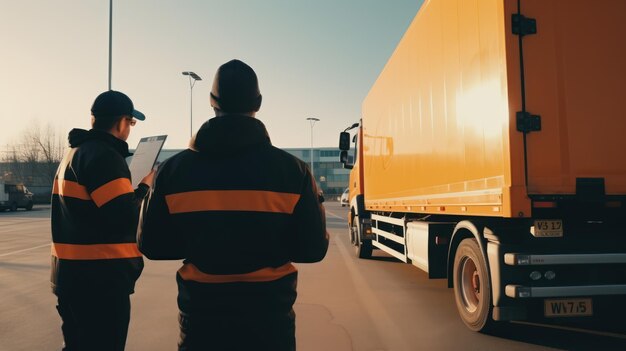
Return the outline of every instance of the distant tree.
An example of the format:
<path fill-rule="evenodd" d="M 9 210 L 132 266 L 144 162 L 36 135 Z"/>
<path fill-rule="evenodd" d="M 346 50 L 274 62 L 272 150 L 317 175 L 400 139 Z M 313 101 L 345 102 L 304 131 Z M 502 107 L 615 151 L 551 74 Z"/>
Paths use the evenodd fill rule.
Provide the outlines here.
<path fill-rule="evenodd" d="M 21 154 L 18 150 L 18 145 L 12 144 L 7 146 L 6 153 L 3 159 L 4 165 L 3 174 L 3 179 L 10 182 L 15 182 L 22 181 L 25 176 L 25 169 Z"/>
<path fill-rule="evenodd" d="M 5 164 L 4 176 L 5 180 L 16 182 L 23 182 L 32 183 L 34 179 L 39 179 L 46 183 L 51 183 L 59 163 L 62 159 L 67 144 L 63 136 L 48 123 L 43 129 L 38 123 L 34 123 L 32 127 L 22 132 L 19 136 L 17 140 L 7 146 L 3 160 Z"/>
<path fill-rule="evenodd" d="M 56 172 L 58 165 L 62 159 L 67 143 L 63 137 L 48 123 L 45 128 L 41 129 L 38 125 L 34 128 L 27 131 L 26 134 L 28 145 L 26 149 L 34 149 L 32 156 L 37 156 L 37 162 L 43 163 L 44 170 L 47 174 L 48 178 L 52 180 Z"/>

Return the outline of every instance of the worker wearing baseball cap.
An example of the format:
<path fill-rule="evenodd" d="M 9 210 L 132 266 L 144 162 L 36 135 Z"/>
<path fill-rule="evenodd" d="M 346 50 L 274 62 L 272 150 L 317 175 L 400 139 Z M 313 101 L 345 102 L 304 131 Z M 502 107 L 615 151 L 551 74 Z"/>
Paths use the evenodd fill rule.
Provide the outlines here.
<path fill-rule="evenodd" d="M 143 268 L 143 258 L 136 245 L 136 233 L 140 204 L 152 184 L 152 173 L 145 177 L 136 190 L 131 187 L 131 175 L 125 158 L 130 155 L 126 141 L 137 120 L 145 120 L 145 116 L 135 109 L 130 98 L 119 91 L 108 91 L 98 95 L 91 108 L 92 130 L 74 129 L 68 134 L 70 147 L 61 162 L 54 180 L 51 211 L 52 247 L 52 288 L 58 299 L 57 308 L 63 322 L 62 329 L 66 350 L 124 350 L 130 317 L 130 296 L 134 291 L 134 286 Z"/>

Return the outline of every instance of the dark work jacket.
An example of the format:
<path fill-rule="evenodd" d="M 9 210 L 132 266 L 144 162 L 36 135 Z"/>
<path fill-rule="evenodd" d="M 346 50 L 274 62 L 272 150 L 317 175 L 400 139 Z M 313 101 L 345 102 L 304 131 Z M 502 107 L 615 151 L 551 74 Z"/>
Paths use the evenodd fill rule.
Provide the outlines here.
<path fill-rule="evenodd" d="M 133 292 L 135 283 L 143 268 L 143 258 L 136 245 L 136 231 L 141 201 L 147 193 L 149 187 L 142 183 L 137 190 L 132 190 L 131 177 L 125 158 L 130 155 L 127 143 L 103 131 L 73 129 L 69 135 L 70 148 L 66 153 L 60 165 L 54 180 L 51 211 L 52 239 L 52 270 L 51 279 L 53 290 L 56 294 L 107 294 L 120 293 L 129 294 Z"/>
<path fill-rule="evenodd" d="M 190 148 L 172 157 L 162 164 L 157 172 L 154 187 L 143 207 L 138 234 L 139 248 L 147 258 L 163 260 L 184 259 L 183 266 L 177 273 L 179 292 L 178 301 L 181 311 L 193 314 L 200 312 L 214 316 L 255 314 L 260 315 L 290 314 L 296 297 L 297 270 L 290 262 L 314 262 L 322 260 L 326 253 L 328 245 L 324 209 L 318 200 L 316 186 L 307 164 L 288 153 L 272 146 L 264 125 L 258 119 L 246 116 L 231 115 L 212 118 L 200 128 Z"/>

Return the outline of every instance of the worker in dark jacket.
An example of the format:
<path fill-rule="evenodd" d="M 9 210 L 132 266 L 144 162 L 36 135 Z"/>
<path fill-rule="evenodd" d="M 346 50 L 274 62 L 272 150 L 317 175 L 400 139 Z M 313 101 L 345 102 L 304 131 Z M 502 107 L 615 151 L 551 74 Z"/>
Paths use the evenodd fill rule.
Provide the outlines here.
<path fill-rule="evenodd" d="M 70 148 L 63 158 L 54 180 L 51 212 L 52 234 L 52 271 L 51 278 L 53 291 L 58 297 L 58 310 L 63 322 L 62 328 L 65 344 L 64 350 L 124 350 L 130 315 L 130 295 L 143 268 L 143 258 L 136 245 L 136 232 L 141 202 L 147 193 L 152 182 L 153 174 L 147 175 L 137 189 L 131 187 L 131 175 L 125 159 L 130 154 L 126 140 L 136 120 L 145 120 L 144 115 L 134 109 L 132 101 L 124 94 L 116 91 L 107 91 L 98 96 L 92 106 L 92 130 L 73 129 L 69 134 Z"/>
<path fill-rule="evenodd" d="M 139 249 L 150 259 L 168 260 L 185 259 L 176 277 L 179 289 L 178 300 L 181 335 L 178 350 L 295 350 L 295 315 L 292 307 L 296 299 L 297 270 L 291 262 L 318 262 L 325 256 L 328 245 L 324 210 L 318 199 L 316 185 L 307 164 L 273 146 L 263 123 L 254 117 L 262 102 L 255 71 L 243 62 L 233 60 L 220 67 L 216 74 L 210 100 L 216 115 L 200 128 L 190 148 L 172 157 L 159 167 L 153 188 L 144 204 L 138 235 Z"/>

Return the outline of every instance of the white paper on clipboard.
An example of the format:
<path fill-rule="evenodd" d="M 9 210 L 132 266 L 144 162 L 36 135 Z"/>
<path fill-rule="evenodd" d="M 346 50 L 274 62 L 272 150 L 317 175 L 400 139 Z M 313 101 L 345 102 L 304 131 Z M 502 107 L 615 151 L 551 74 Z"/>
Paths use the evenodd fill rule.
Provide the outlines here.
<path fill-rule="evenodd" d="M 132 184 L 133 188 L 137 188 L 142 179 L 150 173 L 154 166 L 165 141 L 168 135 L 145 137 L 140 140 L 138 145 L 133 154 L 129 167 L 131 174 Z"/>

